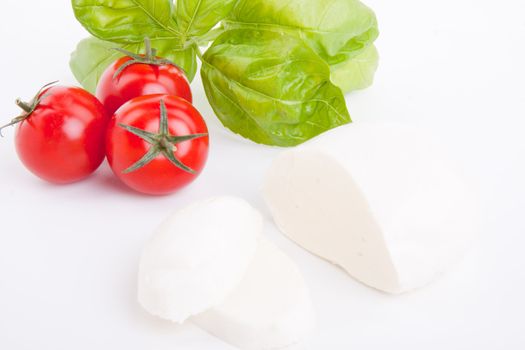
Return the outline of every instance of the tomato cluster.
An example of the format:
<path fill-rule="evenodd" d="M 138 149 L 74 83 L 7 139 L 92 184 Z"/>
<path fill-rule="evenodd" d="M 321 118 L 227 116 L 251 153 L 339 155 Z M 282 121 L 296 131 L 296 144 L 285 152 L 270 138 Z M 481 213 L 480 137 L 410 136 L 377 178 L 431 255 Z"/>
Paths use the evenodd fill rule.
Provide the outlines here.
<path fill-rule="evenodd" d="M 61 184 L 75 182 L 88 176 L 96 170 L 106 157 L 113 172 L 121 181 L 136 191 L 148 194 L 159 195 L 171 193 L 193 181 L 201 172 L 206 162 L 209 144 L 208 133 L 205 121 L 192 104 L 192 96 L 189 83 L 183 71 L 170 61 L 157 57 L 146 39 L 146 54 L 140 55 L 124 51 L 125 56 L 111 64 L 104 72 L 97 86 L 96 97 L 81 88 L 47 85 L 28 103 L 17 100 L 17 105 L 23 109 L 22 114 L 11 121 L 8 125 L 18 124 L 15 139 L 17 153 L 24 165 L 34 174 L 47 181 Z"/>

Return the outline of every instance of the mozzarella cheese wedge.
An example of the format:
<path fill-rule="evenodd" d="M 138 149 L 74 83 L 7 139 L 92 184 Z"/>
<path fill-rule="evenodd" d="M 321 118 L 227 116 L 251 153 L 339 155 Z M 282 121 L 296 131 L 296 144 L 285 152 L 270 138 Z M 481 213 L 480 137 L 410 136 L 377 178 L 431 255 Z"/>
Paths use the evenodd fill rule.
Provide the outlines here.
<path fill-rule="evenodd" d="M 398 124 L 354 123 L 331 131 L 297 148 L 285 152 L 276 158 L 268 173 L 263 186 L 263 194 L 277 224 L 283 233 L 309 251 L 340 266 L 358 280 L 379 290 L 391 293 L 401 293 L 427 284 L 436 278 L 461 256 L 476 232 L 475 204 L 457 175 L 441 153 L 439 143 L 432 142 L 430 137 L 419 129 Z"/>
<path fill-rule="evenodd" d="M 306 337 L 314 327 L 314 313 L 307 288 L 300 272 L 295 263 L 276 247 L 265 239 L 261 237 L 255 256 L 244 277 L 237 287 L 224 302 L 207 311 L 191 318 L 193 322 L 208 332 L 241 349 L 253 350 L 278 349 L 298 343 Z"/>
<path fill-rule="evenodd" d="M 157 230 L 152 238 L 145 246 L 140 259 L 138 285 L 138 299 L 143 308 L 155 315 L 176 322 L 182 322 L 192 315 L 200 313 L 223 302 L 237 286 L 245 274 L 256 252 L 258 238 L 262 230 L 262 216 L 244 200 L 233 197 L 218 197 L 195 203 L 169 217 Z"/>

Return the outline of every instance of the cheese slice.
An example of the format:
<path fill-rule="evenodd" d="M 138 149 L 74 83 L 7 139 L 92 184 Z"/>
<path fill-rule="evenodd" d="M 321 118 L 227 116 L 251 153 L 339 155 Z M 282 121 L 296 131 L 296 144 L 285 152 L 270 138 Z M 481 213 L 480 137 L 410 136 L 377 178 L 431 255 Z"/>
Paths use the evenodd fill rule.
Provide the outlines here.
<path fill-rule="evenodd" d="M 255 350 L 278 349 L 296 344 L 303 340 L 310 334 L 314 327 L 314 313 L 308 290 L 300 272 L 293 261 L 266 239 L 261 238 L 259 242 L 255 257 L 241 282 L 223 303 L 201 314 L 192 317 L 193 322 L 208 332 L 241 349 Z"/>
<path fill-rule="evenodd" d="M 285 152 L 276 158 L 268 173 L 263 186 L 263 194 L 277 224 L 285 235 L 311 252 L 340 266 L 358 280 L 374 288 L 391 293 L 399 293 L 426 285 L 437 277 L 461 256 L 471 241 L 476 231 L 475 203 L 441 151 L 439 142 L 433 142 L 429 135 L 416 128 L 398 124 L 355 123 L 335 129 L 297 148 Z"/>
<path fill-rule="evenodd" d="M 157 230 L 143 250 L 139 266 L 138 291 L 138 299 L 143 308 L 154 315 L 176 322 L 182 322 L 192 315 L 202 312 L 223 302 L 237 286 L 245 274 L 255 254 L 258 240 L 263 225 L 260 213 L 243 200 L 235 197 L 218 197 L 195 203 L 169 217 Z"/>

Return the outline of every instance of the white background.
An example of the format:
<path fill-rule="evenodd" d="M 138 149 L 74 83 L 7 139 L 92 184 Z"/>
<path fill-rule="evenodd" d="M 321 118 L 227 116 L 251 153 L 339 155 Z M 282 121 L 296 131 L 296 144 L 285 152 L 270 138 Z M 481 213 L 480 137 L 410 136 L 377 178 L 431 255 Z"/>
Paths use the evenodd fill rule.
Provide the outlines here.
<path fill-rule="evenodd" d="M 525 3 L 521 0 L 492 1 L 474 0 L 452 1 L 368 0 L 379 17 L 381 36 L 377 43 L 382 57 L 374 87 L 346 97 L 354 122 L 369 120 L 401 121 L 428 127 L 439 137 L 477 193 L 482 211 L 480 239 L 462 262 L 440 280 L 426 288 L 401 296 L 388 296 L 361 285 L 336 268 L 296 247 L 277 232 L 258 193 L 263 173 L 278 149 L 255 145 L 230 135 L 219 125 L 205 99 L 199 78 L 193 82 L 195 103 L 210 124 L 212 142 L 208 168 L 194 184 L 175 195 L 161 198 L 141 196 L 126 189 L 111 175 L 106 163 L 88 180 L 69 186 L 54 186 L 41 181 L 25 170 L 15 156 L 13 128 L 6 131 L 0 146 L 0 349 L 128 349 L 232 349 L 192 325 L 178 326 L 158 320 L 142 311 L 135 300 L 135 276 L 141 247 L 157 224 L 170 212 L 194 200 L 220 194 L 241 195 L 263 211 L 267 219 L 266 233 L 298 263 L 309 285 L 318 315 L 318 328 L 304 349 L 525 349 L 525 20 Z M 0 11 L 1 55 L 0 119 L 5 123 L 18 113 L 13 101 L 18 96 L 29 98 L 44 83 L 58 79 L 64 84 L 75 84 L 68 67 L 69 54 L 87 33 L 75 20 L 68 1 L 4 0 Z"/>

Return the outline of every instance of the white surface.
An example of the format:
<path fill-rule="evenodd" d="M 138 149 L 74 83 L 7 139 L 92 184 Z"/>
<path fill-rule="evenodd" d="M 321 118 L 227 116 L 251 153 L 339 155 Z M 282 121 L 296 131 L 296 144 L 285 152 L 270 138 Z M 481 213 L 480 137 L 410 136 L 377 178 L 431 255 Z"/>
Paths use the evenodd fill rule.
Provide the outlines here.
<path fill-rule="evenodd" d="M 192 317 L 192 321 L 203 329 L 233 345 L 246 350 L 273 350 L 291 346 L 306 341 L 315 327 L 315 313 L 308 288 L 296 263 L 265 237 L 261 236 L 259 240 L 256 253 L 242 281 L 223 303 L 199 315 Z"/>
<path fill-rule="evenodd" d="M 393 122 L 372 123 L 362 121 L 339 127 L 293 149 L 283 152 L 272 164 L 263 185 L 263 195 L 276 224 L 287 237 L 309 251 L 341 267 L 358 280 L 381 291 L 397 294 L 425 286 L 450 269 L 463 255 L 479 232 L 477 206 L 466 184 L 448 160 L 450 156 L 442 153 L 440 144 L 424 129 Z M 360 149 L 364 152 L 352 151 Z"/>
<path fill-rule="evenodd" d="M 481 240 L 454 271 L 426 289 L 396 297 L 381 294 L 354 281 L 344 273 L 292 244 L 267 223 L 267 234 L 298 263 L 310 287 L 320 326 L 306 348 L 318 350 L 377 349 L 523 349 L 525 345 L 525 223 L 523 212 L 525 205 L 525 3 L 521 0 L 408 1 L 369 0 L 379 19 L 381 35 L 377 43 L 382 58 L 374 87 L 348 96 L 349 108 L 354 120 L 393 120 L 426 125 L 458 156 L 456 160 L 477 192 L 483 212 Z M 202 93 L 198 79 L 193 84 L 196 104 L 209 122 L 213 142 L 208 165 L 200 180 L 176 195 L 161 198 L 140 196 L 122 187 L 104 164 L 89 180 L 63 188 L 46 184 L 26 171 L 15 156 L 12 129 L 0 141 L 0 196 L 2 225 L 0 235 L 0 349 L 46 349 L 159 349 L 226 350 L 231 348 L 193 326 L 177 326 L 158 320 L 142 311 L 136 300 L 136 277 L 139 252 L 155 227 L 172 211 L 198 199 L 221 194 L 241 195 L 269 216 L 258 192 L 263 173 L 278 150 L 253 144 L 232 137 L 218 125 Z M 3 0 L 0 18 L 2 83 L 0 97 L 2 120 L 7 121 L 18 112 L 13 102 L 15 96 L 30 97 L 42 84 L 59 78 L 63 83 L 74 83 L 67 64 L 69 53 L 86 33 L 74 20 L 69 1 Z"/>
<path fill-rule="evenodd" d="M 152 314 L 171 321 L 182 323 L 190 317 L 222 304 L 237 287 L 244 278 L 256 254 L 258 242 L 263 230 L 263 219 L 261 214 L 242 198 L 225 196 L 206 199 L 194 202 L 169 216 L 154 233 L 143 249 L 140 259 L 138 277 L 138 301 L 143 308 Z"/>

